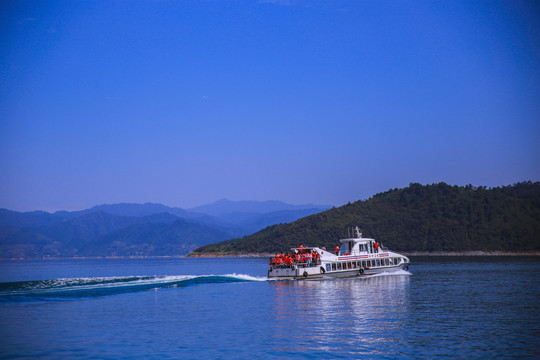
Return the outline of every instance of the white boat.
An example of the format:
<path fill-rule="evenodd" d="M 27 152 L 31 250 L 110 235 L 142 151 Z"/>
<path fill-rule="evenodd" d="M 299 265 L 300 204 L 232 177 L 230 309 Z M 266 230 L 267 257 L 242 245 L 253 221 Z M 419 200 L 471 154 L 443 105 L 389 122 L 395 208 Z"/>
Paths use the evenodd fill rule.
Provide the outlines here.
<path fill-rule="evenodd" d="M 271 259 L 268 277 L 287 280 L 316 279 L 331 277 L 342 277 L 367 276 L 385 272 L 392 272 L 408 268 L 410 261 L 406 256 L 384 249 L 374 239 L 362 237 L 360 230 L 356 226 L 351 237 L 339 240 L 342 244 L 336 252 L 327 251 L 323 248 L 301 246 L 296 248 L 292 248 L 290 253 L 277 255 Z"/>

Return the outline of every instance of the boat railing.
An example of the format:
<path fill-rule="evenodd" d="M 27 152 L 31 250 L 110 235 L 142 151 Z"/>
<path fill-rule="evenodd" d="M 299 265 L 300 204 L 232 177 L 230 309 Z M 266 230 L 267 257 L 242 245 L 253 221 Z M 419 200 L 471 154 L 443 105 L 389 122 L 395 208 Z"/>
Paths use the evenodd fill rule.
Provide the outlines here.
<path fill-rule="evenodd" d="M 304 268 L 315 267 L 321 265 L 321 260 L 319 259 L 315 260 L 317 261 L 309 260 L 302 261 L 300 260 L 295 260 L 291 263 L 289 264 L 284 262 L 280 263 L 273 263 L 274 258 L 270 258 L 270 264 L 271 268 L 283 269 L 290 268 Z"/>

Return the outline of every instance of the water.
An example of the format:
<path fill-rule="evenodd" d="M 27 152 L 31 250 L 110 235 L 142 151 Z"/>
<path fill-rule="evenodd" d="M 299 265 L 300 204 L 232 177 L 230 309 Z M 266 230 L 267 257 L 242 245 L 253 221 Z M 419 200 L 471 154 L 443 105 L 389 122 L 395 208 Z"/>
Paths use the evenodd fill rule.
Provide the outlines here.
<path fill-rule="evenodd" d="M 0 358 L 61 358 L 100 359 L 169 358 L 173 359 L 240 358 L 334 359 L 455 358 L 475 359 L 517 357 L 540 358 L 540 259 L 532 257 L 413 257 L 410 271 L 365 278 L 339 279 L 315 281 L 270 281 L 266 280 L 267 259 L 224 258 L 210 259 L 113 259 L 0 261 Z"/>

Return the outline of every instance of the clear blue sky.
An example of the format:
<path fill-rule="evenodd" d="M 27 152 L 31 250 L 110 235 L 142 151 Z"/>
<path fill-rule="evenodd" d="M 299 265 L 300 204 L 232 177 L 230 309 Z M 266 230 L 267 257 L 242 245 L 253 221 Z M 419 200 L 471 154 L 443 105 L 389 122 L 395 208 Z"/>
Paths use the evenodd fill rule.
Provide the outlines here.
<path fill-rule="evenodd" d="M 103 203 L 132 202 L 155 202 L 187 208 L 225 198 L 236 200 L 279 200 L 296 204 L 306 203 L 340 205 L 412 182 L 496 186 L 527 180 L 540 181 L 540 6 L 537 1 L 306 1 L 302 0 L 138 1 L 16 1 L 0 2 L 0 207 L 16 210 L 76 210 Z"/>

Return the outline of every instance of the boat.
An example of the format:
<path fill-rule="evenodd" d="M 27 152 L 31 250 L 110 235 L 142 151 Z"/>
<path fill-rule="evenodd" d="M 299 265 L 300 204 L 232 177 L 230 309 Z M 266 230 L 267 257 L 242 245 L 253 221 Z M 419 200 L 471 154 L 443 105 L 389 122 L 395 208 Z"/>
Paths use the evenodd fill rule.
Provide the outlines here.
<path fill-rule="evenodd" d="M 336 246 L 336 252 L 328 251 L 324 248 L 299 246 L 295 248 L 291 248 L 289 253 L 277 255 L 270 259 L 270 267 L 267 277 L 285 280 L 307 280 L 332 278 L 371 276 L 376 274 L 401 270 L 407 270 L 411 262 L 406 256 L 387 250 L 374 239 L 363 237 L 358 225 L 349 232 L 349 238 L 340 239 L 341 246 Z"/>

